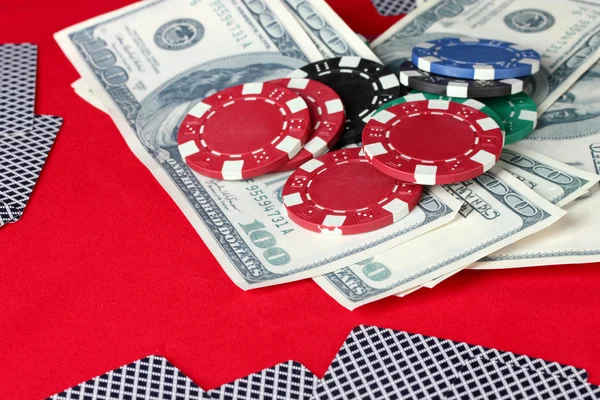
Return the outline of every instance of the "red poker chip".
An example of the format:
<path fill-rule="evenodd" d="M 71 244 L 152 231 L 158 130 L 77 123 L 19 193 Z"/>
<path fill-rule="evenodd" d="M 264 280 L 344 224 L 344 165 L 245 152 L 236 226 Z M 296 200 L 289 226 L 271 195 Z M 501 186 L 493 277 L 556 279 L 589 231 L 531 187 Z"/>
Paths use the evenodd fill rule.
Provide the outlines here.
<path fill-rule="evenodd" d="M 203 175 L 213 178 L 227 180 L 237 180 L 250 178 L 274 171 L 294 157 L 301 149 L 311 130 L 310 113 L 304 100 L 296 93 L 283 87 L 270 83 L 248 83 L 223 90 L 206 98 L 193 106 L 181 124 L 178 134 L 178 147 L 182 157 L 190 168 Z"/>
<path fill-rule="evenodd" d="M 342 101 L 335 91 L 326 85 L 314 80 L 303 78 L 285 78 L 268 82 L 287 88 L 297 93 L 305 100 L 311 116 L 312 130 L 307 142 L 297 155 L 277 170 L 277 172 L 294 170 L 307 161 L 325 154 L 329 149 L 335 145 L 341 136 L 345 125 L 345 114 Z"/>
<path fill-rule="evenodd" d="M 331 152 L 302 164 L 287 180 L 282 191 L 282 196 L 289 218 L 303 228 L 320 233 L 345 235 L 369 232 L 389 225 L 406 216 L 417 204 L 421 198 L 423 186 L 403 182 L 382 173 L 373 167 L 363 155 L 362 149 L 351 148 Z"/>
<path fill-rule="evenodd" d="M 486 114 L 465 104 L 444 100 L 423 100 L 402 103 L 377 112 L 366 125 L 362 137 L 365 154 L 375 168 L 395 178 L 424 185 L 447 184 L 468 180 L 480 175 L 494 166 L 500 157 L 504 142 L 502 131 L 496 122 Z"/>

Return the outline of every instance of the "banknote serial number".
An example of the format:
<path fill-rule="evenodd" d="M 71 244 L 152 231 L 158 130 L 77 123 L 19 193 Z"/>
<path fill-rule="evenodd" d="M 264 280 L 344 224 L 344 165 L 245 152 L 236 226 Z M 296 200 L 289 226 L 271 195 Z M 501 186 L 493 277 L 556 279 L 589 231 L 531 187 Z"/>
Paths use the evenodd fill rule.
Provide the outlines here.
<path fill-rule="evenodd" d="M 256 203 L 270 219 L 270 220 L 282 234 L 286 235 L 294 230 L 289 221 L 285 217 L 280 210 L 281 205 L 270 200 L 267 194 L 257 185 L 246 186 L 246 189 L 252 198 Z"/>
<path fill-rule="evenodd" d="M 228 7 L 219 0 L 215 0 L 208 3 L 213 9 L 215 13 L 224 24 L 234 39 L 244 48 L 251 46 L 253 43 L 240 25 L 236 22 L 234 17 L 231 13 Z"/>

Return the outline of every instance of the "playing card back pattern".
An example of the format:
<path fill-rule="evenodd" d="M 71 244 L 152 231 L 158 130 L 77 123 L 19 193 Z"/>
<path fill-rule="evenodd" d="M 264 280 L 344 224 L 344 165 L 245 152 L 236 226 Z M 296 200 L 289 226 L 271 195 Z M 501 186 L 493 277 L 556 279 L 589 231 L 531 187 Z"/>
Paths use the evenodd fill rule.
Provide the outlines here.
<path fill-rule="evenodd" d="M 570 380 L 558 375 L 549 374 L 516 367 L 510 364 L 506 364 L 482 358 L 476 358 L 465 364 L 456 377 L 449 392 L 443 397 L 448 400 L 482 400 L 489 399 L 504 400 L 512 399 L 535 400 L 544 399 L 561 400 L 572 399 L 591 400 L 600 398 L 600 387 L 576 380 Z"/>
<path fill-rule="evenodd" d="M 588 372 L 572 367 L 482 347 L 414 334 L 369 326 L 359 326 L 351 332 L 315 391 L 314 399 L 344 399 L 348 398 L 363 399 L 405 399 L 438 398 L 451 387 L 452 382 L 465 363 L 475 357 L 492 359 L 519 367 L 559 375 L 565 378 L 586 382 Z"/>
<path fill-rule="evenodd" d="M 586 371 L 552 362 L 442 339 L 369 326 L 358 326 L 349 335 L 322 379 L 318 379 L 299 362 L 288 361 L 236 380 L 206 392 L 161 356 L 150 356 L 99 376 L 53 396 L 47 400 L 101 400 L 116 399 L 139 400 L 161 399 L 180 400 L 241 400 L 394 399 L 502 399 L 506 398 L 543 399 L 600 399 L 600 387 L 588 384 Z"/>
<path fill-rule="evenodd" d="M 318 379 L 307 369 L 299 363 L 294 361 L 289 361 L 266 369 L 217 388 L 208 392 L 213 400 L 248 400 L 253 399 L 276 400 L 285 400 L 290 399 L 309 400 L 315 388 Z"/>
<path fill-rule="evenodd" d="M 23 44 L 6 44 L 0 45 L 0 134 L 17 134 L 29 132 L 32 127 L 34 116 L 37 60 L 37 45 L 25 43 Z"/>
<path fill-rule="evenodd" d="M 378 13 L 383 16 L 395 16 L 408 13 L 413 10 L 416 6 L 416 0 L 371 0 Z"/>
<path fill-rule="evenodd" d="M 62 118 L 54 116 L 35 116 L 35 122 L 31 131 L 15 135 L 0 132 L 0 226 L 9 222 L 15 222 L 20 218 L 32 192 L 50 150 L 55 140 L 57 134 L 62 124 Z"/>
<path fill-rule="evenodd" d="M 249 400 L 253 399 L 276 400 L 296 399 L 301 400 L 308 400 L 314 391 L 317 381 L 316 377 L 302 365 L 294 361 L 285 362 L 221 386 L 208 392 L 204 391 L 162 356 L 149 356 L 99 376 L 51 397 L 46 400 L 102 400 L 117 399 L 140 400 L 160 399 L 181 400 Z"/>
<path fill-rule="evenodd" d="M 180 400 L 196 400 L 209 399 L 210 397 L 183 373 L 164 358 L 159 356 L 149 356 L 92 379 L 51 397 L 46 400 L 111 400 L 116 399 L 139 400 L 161 399 Z"/>

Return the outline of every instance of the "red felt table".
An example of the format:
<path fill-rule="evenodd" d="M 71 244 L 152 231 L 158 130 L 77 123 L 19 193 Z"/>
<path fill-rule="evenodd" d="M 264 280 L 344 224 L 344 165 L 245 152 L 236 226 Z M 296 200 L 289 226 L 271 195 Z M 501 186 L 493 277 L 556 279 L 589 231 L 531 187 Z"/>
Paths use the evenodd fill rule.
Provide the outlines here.
<path fill-rule="evenodd" d="M 464 271 L 432 290 L 424 289 L 403 299 L 390 298 L 351 312 L 344 309 L 309 280 L 244 293 L 232 283 L 174 203 L 132 153 L 109 118 L 78 98 L 69 86 L 78 76 L 53 40 L 52 34 L 67 26 L 128 4 L 127 0 L 82 1 L 0 0 L 0 42 L 33 42 L 39 44 L 37 112 L 64 116 L 65 122 L 21 222 L 0 228 L 0 399 L 39 399 L 151 353 L 165 356 L 206 390 L 288 359 L 298 360 L 321 377 L 351 328 L 359 324 L 372 324 L 488 346 L 587 368 L 591 382 L 600 383 L 600 264 L 559 266 L 498 271 Z M 396 19 L 379 17 L 367 0 L 329 0 L 342 17 L 357 31 L 372 36 L 386 29 Z"/>

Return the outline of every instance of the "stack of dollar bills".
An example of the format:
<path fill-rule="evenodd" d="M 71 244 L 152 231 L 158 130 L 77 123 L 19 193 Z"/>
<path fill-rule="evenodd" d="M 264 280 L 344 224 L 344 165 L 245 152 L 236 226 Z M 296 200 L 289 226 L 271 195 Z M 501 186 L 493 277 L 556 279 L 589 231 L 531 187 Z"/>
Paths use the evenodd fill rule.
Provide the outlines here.
<path fill-rule="evenodd" d="M 430 288 L 465 268 L 486 269 L 527 267 L 600 261 L 600 196 L 598 189 L 600 162 L 600 44 L 600 3 L 569 0 L 508 0 L 504 2 L 431 0 L 423 3 L 369 45 L 359 38 L 323 0 L 159 0 L 143 1 L 72 26 L 54 35 L 60 46 L 82 77 L 72 85 L 79 95 L 111 117 L 130 148 L 174 200 L 234 283 L 246 290 L 311 278 L 328 294 L 349 310 L 388 296 L 403 296 L 422 288 Z M 542 54 L 542 70 L 533 77 L 527 90 L 539 107 L 538 127 L 528 138 L 505 148 L 500 164 L 482 176 L 462 183 L 427 188 L 420 203 L 406 218 L 385 228 L 370 233 L 340 237 L 320 235 L 298 228 L 285 216 L 280 191 L 290 173 L 273 174 L 243 181 L 220 181 L 198 175 L 188 168 L 177 150 L 176 134 L 179 122 L 195 102 L 232 85 L 282 77 L 297 68 L 320 59 L 342 56 L 358 56 L 384 63 L 396 71 L 417 43 L 446 36 L 487 37 L 492 33 L 503 40 L 530 46 Z"/>

